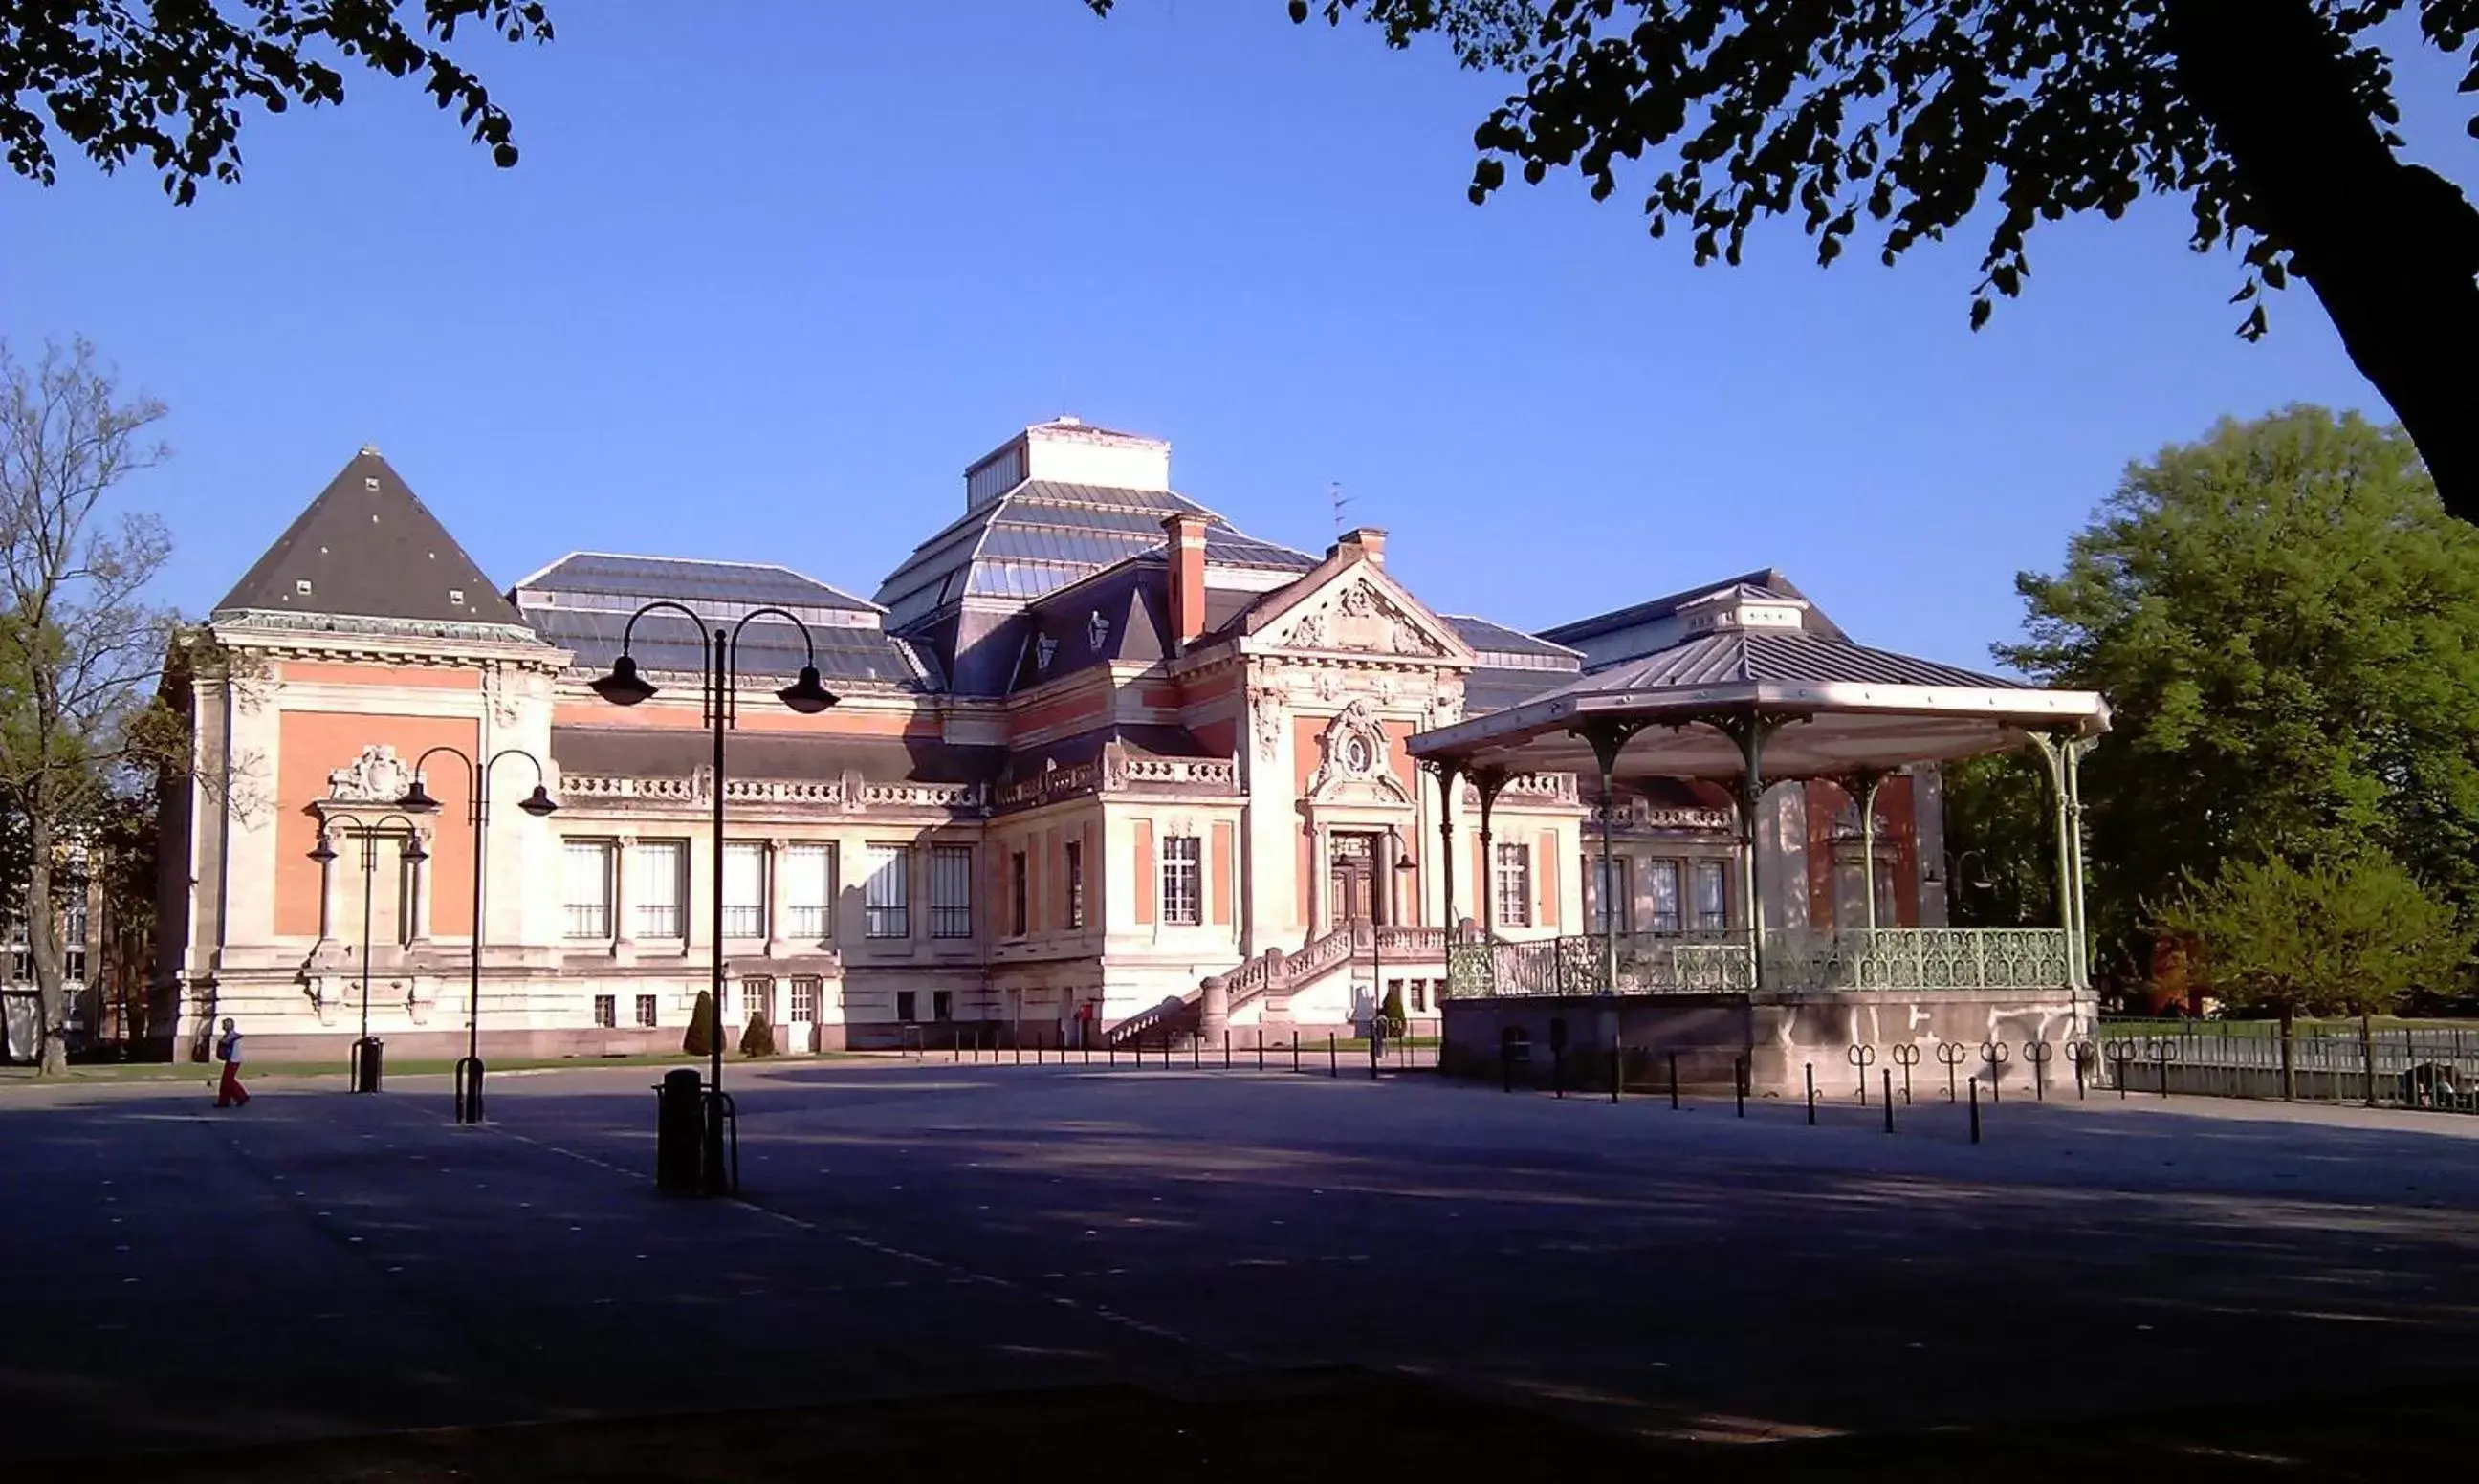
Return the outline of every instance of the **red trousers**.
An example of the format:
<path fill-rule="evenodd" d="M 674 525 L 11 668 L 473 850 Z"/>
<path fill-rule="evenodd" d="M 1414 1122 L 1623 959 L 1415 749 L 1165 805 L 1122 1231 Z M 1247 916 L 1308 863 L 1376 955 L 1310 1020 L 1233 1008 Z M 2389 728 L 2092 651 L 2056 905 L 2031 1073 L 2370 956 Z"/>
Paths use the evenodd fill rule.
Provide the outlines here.
<path fill-rule="evenodd" d="M 250 1096 L 240 1081 L 240 1062 L 224 1062 L 217 1106 L 220 1107 L 245 1105 Z"/>

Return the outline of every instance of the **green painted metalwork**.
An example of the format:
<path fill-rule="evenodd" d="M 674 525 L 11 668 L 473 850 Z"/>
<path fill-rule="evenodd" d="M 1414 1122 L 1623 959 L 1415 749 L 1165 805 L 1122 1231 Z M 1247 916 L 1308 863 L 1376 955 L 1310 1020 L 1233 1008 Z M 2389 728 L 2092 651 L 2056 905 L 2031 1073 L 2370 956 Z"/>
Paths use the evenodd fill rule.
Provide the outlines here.
<path fill-rule="evenodd" d="M 1762 939 L 1766 992 L 1909 992 L 1932 990 L 2054 990 L 2068 986 L 2072 970 L 2069 935 L 2063 929 L 1867 929 L 1853 932 L 1767 931 Z M 1627 935 L 1620 938 L 1613 985 L 1608 943 L 1597 936 L 1572 936 L 1517 943 L 1465 943 L 1448 949 L 1446 995 L 1454 997 L 1552 994 L 1746 992 L 1757 988 L 1753 957 L 1746 937 L 1735 933 L 1703 936 Z"/>

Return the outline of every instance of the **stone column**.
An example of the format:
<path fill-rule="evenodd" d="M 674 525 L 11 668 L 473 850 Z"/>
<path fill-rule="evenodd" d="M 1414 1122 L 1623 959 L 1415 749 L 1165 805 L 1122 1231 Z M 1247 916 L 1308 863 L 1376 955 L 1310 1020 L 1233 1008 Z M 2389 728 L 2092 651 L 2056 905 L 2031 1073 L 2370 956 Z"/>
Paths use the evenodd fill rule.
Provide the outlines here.
<path fill-rule="evenodd" d="M 613 916 L 611 953 L 616 961 L 633 961 L 634 939 L 631 900 L 629 894 L 631 853 L 637 837 L 632 833 L 624 833 L 615 837 L 611 854 L 612 868 L 611 900 Z"/>
<path fill-rule="evenodd" d="M 767 841 L 764 915 L 766 925 L 767 954 L 770 959 L 785 956 L 788 940 L 783 901 L 783 867 L 790 842 L 787 837 L 774 836 Z"/>
<path fill-rule="evenodd" d="M 1321 936 L 1333 928 L 1330 897 L 1332 869 L 1331 857 L 1331 830 L 1320 824 L 1312 831 L 1312 858 L 1310 863 L 1311 938 Z"/>
<path fill-rule="evenodd" d="M 415 863 L 407 890 L 405 938 L 407 946 L 426 944 L 432 937 L 433 869 L 436 858 L 436 831 L 418 825 L 408 830 L 408 841 L 420 841 L 424 857 Z"/>

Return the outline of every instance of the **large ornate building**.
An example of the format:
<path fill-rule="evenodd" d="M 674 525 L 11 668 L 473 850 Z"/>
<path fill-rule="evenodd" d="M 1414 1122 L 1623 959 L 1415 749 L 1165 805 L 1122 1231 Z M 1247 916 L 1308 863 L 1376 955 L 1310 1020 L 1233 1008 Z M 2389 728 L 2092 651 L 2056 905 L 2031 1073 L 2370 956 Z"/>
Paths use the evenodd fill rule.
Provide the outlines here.
<path fill-rule="evenodd" d="M 1404 752 L 1404 738 L 1672 643 L 1731 603 L 1768 603 L 1838 639 L 1839 630 L 1776 572 L 1750 574 L 1536 635 L 1430 609 L 1388 564 L 1383 531 L 1352 530 L 1319 556 L 1250 537 L 1171 488 L 1167 444 L 1059 420 L 1025 430 L 966 470 L 963 508 L 864 600 L 783 566 L 575 552 L 502 589 L 487 578 L 374 449 L 355 456 L 174 653 L 166 684 L 194 727 L 197 781 L 166 799 L 159 991 L 191 1046 L 216 1016 L 242 1017 L 259 1054 L 334 1054 L 368 1022 L 399 1057 L 462 1049 L 476 863 L 469 765 L 436 747 L 491 759 L 478 1016 L 486 1050 L 591 1053 L 677 1045 L 707 972 L 718 888 L 733 1025 L 763 1011 L 786 1050 L 945 1041 L 965 1029 L 1030 1040 L 1125 1034 L 1195 1009 L 1211 980 L 1217 1019 L 1282 1032 L 1349 1025 L 1388 984 L 1417 1015 L 1433 1008 L 1450 923 L 1519 939 L 1596 928 L 1606 899 L 1628 933 L 1723 932 L 1744 919 L 1729 794 L 1684 781 L 1618 800 L 1613 890 L 1601 888 L 1589 780 L 1532 776 L 1448 802 Z M 1774 925 L 1847 920 L 1861 891 L 1860 830 L 1832 783 L 1776 787 L 1759 817 Z M 1879 791 L 1876 911 L 1904 925 L 1942 920 L 1933 772 Z M 659 693 L 623 710 L 587 686 L 620 652 L 630 613 L 659 598 L 744 629 L 740 695 L 720 785 L 700 702 L 703 630 L 669 609 L 639 619 L 627 644 Z M 805 716 L 771 696 L 811 655 L 839 704 Z M 728 814 L 718 883 L 708 824 L 718 785 Z M 437 812 L 396 809 L 417 765 Z M 537 779 L 560 806 L 542 817 L 519 809 Z"/>

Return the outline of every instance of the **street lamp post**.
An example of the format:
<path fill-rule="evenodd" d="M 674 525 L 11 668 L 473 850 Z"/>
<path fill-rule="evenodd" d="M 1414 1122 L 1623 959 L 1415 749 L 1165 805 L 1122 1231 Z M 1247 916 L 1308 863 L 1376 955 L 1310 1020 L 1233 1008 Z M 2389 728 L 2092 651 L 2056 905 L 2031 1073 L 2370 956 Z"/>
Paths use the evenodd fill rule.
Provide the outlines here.
<path fill-rule="evenodd" d="M 621 651 L 610 673 L 590 683 L 597 696 L 615 705 L 633 706 L 655 695 L 658 688 L 642 677 L 630 649 L 636 623 L 650 613 L 664 609 L 687 619 L 699 634 L 703 717 L 712 732 L 712 881 L 709 1006 L 710 1069 L 704 1095 L 703 1193 L 734 1194 L 736 1183 L 724 1159 L 724 1128 L 728 1107 L 723 1095 L 724 902 L 726 732 L 736 725 L 737 664 L 741 634 L 754 618 L 771 615 L 788 621 L 803 638 L 805 660 L 795 682 L 776 692 L 777 699 L 796 714 L 817 715 L 836 704 L 839 698 L 823 686 L 815 664 L 814 644 L 807 627 L 786 609 L 771 606 L 754 607 L 728 628 L 718 621 L 709 632 L 705 619 L 682 602 L 661 599 L 637 608 L 624 628 Z"/>
<path fill-rule="evenodd" d="M 327 867 L 337 858 L 328 832 L 339 829 L 361 843 L 365 889 L 360 973 L 360 1035 L 352 1046 L 351 1091 L 371 1094 L 379 1089 L 370 1024 L 371 934 L 377 838 L 392 823 L 403 826 L 407 838 L 399 858 L 410 866 L 427 858 L 413 819 L 396 812 L 370 822 L 351 814 L 339 813 L 327 815 L 310 857 Z"/>
<path fill-rule="evenodd" d="M 1382 970 L 1382 947 L 1380 933 L 1384 924 L 1374 920 L 1377 902 L 1375 892 L 1382 880 L 1372 859 L 1366 868 L 1372 887 L 1372 930 L 1371 934 L 1373 1008 L 1372 1012 L 1372 1046 L 1375 1041 L 1374 1025 L 1383 1014 L 1386 990 Z M 1392 870 L 1399 876 L 1410 877 L 1417 869 L 1417 862 L 1403 851 L 1401 839 L 1395 828 L 1390 825 L 1387 831 L 1389 841 L 1394 847 L 1395 858 Z M 1396 898 L 1391 883 L 1386 883 L 1386 917 L 1391 924 Z"/>
<path fill-rule="evenodd" d="M 522 758 L 533 766 L 538 783 L 518 807 L 531 817 L 544 818 L 556 811 L 558 805 L 548 792 L 546 772 L 540 759 L 522 748 L 504 748 L 480 764 L 454 745 L 443 744 L 426 749 L 414 763 L 412 781 L 397 806 L 411 813 L 435 813 L 441 806 L 423 787 L 422 768 L 434 755 L 445 754 L 458 759 L 467 771 L 470 799 L 468 814 L 473 840 L 472 924 L 469 973 L 469 1043 L 466 1057 L 454 1068 L 454 1113 L 457 1123 L 478 1123 L 483 1115 L 482 1080 L 485 1067 L 478 1054 L 478 1012 L 481 953 L 483 944 L 490 780 L 497 764 L 511 757 Z"/>

